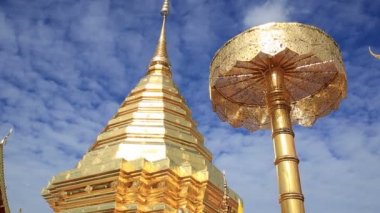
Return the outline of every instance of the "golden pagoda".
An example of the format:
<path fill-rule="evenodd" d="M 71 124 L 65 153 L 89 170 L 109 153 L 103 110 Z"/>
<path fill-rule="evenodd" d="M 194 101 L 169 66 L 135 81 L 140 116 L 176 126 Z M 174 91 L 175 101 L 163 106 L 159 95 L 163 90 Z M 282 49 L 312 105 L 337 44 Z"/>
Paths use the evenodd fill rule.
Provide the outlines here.
<path fill-rule="evenodd" d="M 161 13 L 163 21 L 157 47 L 146 74 L 126 98 L 104 129 L 98 136 L 95 142 L 74 169 L 62 172 L 52 178 L 47 187 L 43 189 L 42 194 L 54 211 L 63 213 L 90 212 L 142 212 L 198 213 L 205 212 L 209 213 L 220 212 L 225 195 L 223 174 L 212 163 L 212 154 L 204 145 L 204 138 L 199 132 L 184 99 L 180 94 L 172 79 L 172 72 L 166 46 L 165 26 L 169 11 L 169 1 L 165 0 Z M 228 189 L 228 205 L 231 213 L 242 210 L 240 199 L 232 190 Z"/>

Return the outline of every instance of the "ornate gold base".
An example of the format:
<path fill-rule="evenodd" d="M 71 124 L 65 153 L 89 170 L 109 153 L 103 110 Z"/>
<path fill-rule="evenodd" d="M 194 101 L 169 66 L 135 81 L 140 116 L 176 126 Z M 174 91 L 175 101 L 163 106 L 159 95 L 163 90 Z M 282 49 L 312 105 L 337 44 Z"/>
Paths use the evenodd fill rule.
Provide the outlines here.
<path fill-rule="evenodd" d="M 179 209 L 184 210 L 184 213 L 218 213 L 222 204 L 224 192 L 219 185 L 223 183 L 222 174 L 214 168 L 210 171 L 194 171 L 186 165 L 178 167 L 168 159 L 154 162 L 149 162 L 142 159 L 133 161 L 127 161 L 120 159 L 116 159 L 111 162 L 103 165 L 98 165 L 98 170 L 70 170 L 55 177 L 49 185 L 43 192 L 43 196 L 48 202 L 54 211 L 64 213 L 91 212 L 115 212 L 119 213 L 131 212 L 150 213 L 154 212 L 177 213 Z M 229 190 L 228 206 L 236 212 L 238 209 L 238 198 L 235 193 Z M 77 177 L 72 177 L 76 174 L 80 175 Z M 210 179 L 206 178 L 211 175 Z"/>

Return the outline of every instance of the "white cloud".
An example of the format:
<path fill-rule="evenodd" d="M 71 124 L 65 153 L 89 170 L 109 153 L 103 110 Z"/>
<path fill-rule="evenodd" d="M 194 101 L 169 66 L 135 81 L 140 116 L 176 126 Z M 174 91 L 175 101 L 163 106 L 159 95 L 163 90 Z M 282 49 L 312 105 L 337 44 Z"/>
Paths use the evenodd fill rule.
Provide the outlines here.
<path fill-rule="evenodd" d="M 362 212 L 376 212 L 380 206 L 370 201 L 379 192 L 380 172 L 378 167 L 380 144 L 378 143 L 380 122 L 370 125 L 360 122 L 353 123 L 349 118 L 337 118 L 333 116 L 329 116 L 318 121 L 315 127 L 309 129 L 296 127 L 296 143 L 298 154 L 301 160 L 300 165 L 301 180 L 304 194 L 306 198 L 305 205 L 308 212 L 315 212 L 334 213 L 338 212 L 353 213 L 366 209 Z M 277 202 L 277 183 L 275 169 L 273 162 L 273 149 L 270 135 L 266 132 L 260 131 L 256 133 L 247 134 L 237 132 L 229 126 L 221 128 L 212 128 L 205 132 L 207 144 L 214 154 L 216 163 L 218 167 L 227 171 L 227 176 L 230 184 L 243 198 L 248 212 L 254 211 L 259 213 L 274 212 L 279 211 L 279 206 Z"/>
<path fill-rule="evenodd" d="M 247 11 L 245 16 L 244 19 L 244 23 L 246 27 L 250 27 L 270 22 L 278 22 L 287 21 L 290 19 L 290 15 L 292 10 L 287 3 L 287 0 L 268 0 L 263 4 L 259 6 L 255 6 L 251 8 Z"/>

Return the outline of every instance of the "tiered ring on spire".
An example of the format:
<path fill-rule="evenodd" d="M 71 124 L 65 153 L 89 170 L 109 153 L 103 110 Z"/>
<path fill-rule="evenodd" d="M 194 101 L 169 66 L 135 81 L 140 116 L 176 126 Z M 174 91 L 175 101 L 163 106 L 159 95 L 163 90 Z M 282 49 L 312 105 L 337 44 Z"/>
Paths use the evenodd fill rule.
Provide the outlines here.
<path fill-rule="evenodd" d="M 169 14 L 170 9 L 169 8 L 169 0 L 164 0 L 164 2 L 163 6 L 161 10 L 161 15 L 164 16 L 168 16 Z"/>

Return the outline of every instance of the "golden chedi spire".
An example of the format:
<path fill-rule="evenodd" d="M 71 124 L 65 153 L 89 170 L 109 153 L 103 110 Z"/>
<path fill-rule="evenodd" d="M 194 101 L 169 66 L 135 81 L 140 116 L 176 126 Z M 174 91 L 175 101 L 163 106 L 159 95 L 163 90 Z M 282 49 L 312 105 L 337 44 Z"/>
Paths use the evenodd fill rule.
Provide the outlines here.
<path fill-rule="evenodd" d="M 173 81 L 166 47 L 165 28 L 166 21 L 169 11 L 169 1 L 165 0 L 161 13 L 163 17 L 163 24 L 155 53 L 149 65 L 147 73 L 124 100 L 115 114 L 108 122 L 93 144 L 74 169 L 62 172 L 55 176 L 41 193 L 55 212 L 73 213 L 78 212 L 172 212 L 197 213 L 201 212 L 216 213 L 223 200 L 223 175 L 212 163 L 212 154 L 204 145 L 204 138 L 198 130 L 190 110 Z M 228 193 L 231 208 L 237 211 L 239 196 L 230 189 Z"/>
<path fill-rule="evenodd" d="M 7 198 L 6 187 L 5 181 L 4 164 L 4 151 L 3 149 L 6 144 L 8 140 L 8 139 L 13 132 L 13 129 L 10 129 L 8 133 L 5 137 L 0 140 L 0 204 L 1 202 L 0 208 L 0 212 L 3 213 L 10 213 L 10 210 Z"/>
<path fill-rule="evenodd" d="M 170 64 L 169 57 L 167 52 L 166 37 L 166 21 L 169 14 L 169 0 L 164 0 L 164 2 L 161 11 L 162 21 L 162 25 L 157 45 L 153 58 L 152 58 L 149 66 L 149 70 L 150 72 L 155 69 L 154 68 L 155 65 L 162 65 L 165 69 L 162 70 L 166 73 L 167 73 L 171 74 L 170 69 Z"/>

